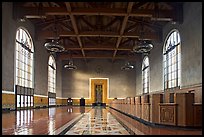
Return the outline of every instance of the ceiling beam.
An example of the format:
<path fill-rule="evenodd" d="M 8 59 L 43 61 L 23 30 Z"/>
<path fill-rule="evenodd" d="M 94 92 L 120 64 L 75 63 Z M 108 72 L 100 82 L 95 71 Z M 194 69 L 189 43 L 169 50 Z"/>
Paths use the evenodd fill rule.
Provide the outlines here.
<path fill-rule="evenodd" d="M 115 50 L 114 46 L 113 48 L 109 47 L 85 47 L 82 49 L 87 50 Z M 82 50 L 79 48 L 68 48 L 70 47 L 67 48 L 66 46 L 64 47 L 68 50 Z"/>
<path fill-rule="evenodd" d="M 137 19 L 133 18 L 135 19 L 131 18 L 129 18 L 128 21 L 137 23 L 141 23 L 145 25 L 144 26 L 146 25 L 153 28 L 161 30 L 162 28 L 162 26 L 160 25 L 154 24 L 156 23 L 149 22 L 142 20 L 144 21 Z"/>
<path fill-rule="evenodd" d="M 127 28 L 126 28 L 125 32 L 130 32 L 134 30 L 135 30 L 138 25 L 136 22 L 135 24 L 130 26 Z"/>
<path fill-rule="evenodd" d="M 87 46 L 82 49 L 87 50 L 116 50 L 116 48 L 114 47 L 111 46 L 113 45 L 96 45 L 94 46 Z M 75 47 L 69 47 L 68 45 L 64 45 L 64 46 L 66 49 L 67 50 L 81 50 L 81 48 Z M 118 50 L 130 51 L 133 49 L 131 48 L 125 47 L 127 48 L 118 48 Z"/>
<path fill-rule="evenodd" d="M 175 13 L 174 11 L 176 8 L 177 13 L 182 13 L 182 6 L 175 6 L 174 9 L 170 10 L 168 10 L 158 9 L 159 15 L 157 18 L 155 15 L 155 10 L 151 9 L 134 9 L 130 12 L 129 13 L 128 10 L 130 11 L 132 8 L 133 2 L 129 2 L 130 5 L 129 5 L 128 9 L 122 8 L 78 8 L 71 10 L 70 11 L 71 7 L 69 3 L 70 2 L 65 2 L 66 6 L 66 9 L 62 7 L 43 7 L 42 12 L 39 16 L 38 9 L 39 8 L 33 7 L 25 7 L 18 5 L 14 5 L 14 11 L 18 11 L 19 12 L 14 12 L 14 18 L 20 18 L 27 17 L 32 18 L 30 17 L 36 18 L 40 18 L 49 15 L 94 15 L 99 15 L 118 16 L 126 16 L 145 17 L 149 17 L 153 19 L 153 20 L 157 19 L 159 21 L 172 21 L 176 20 L 177 21 L 180 16 L 178 17 L 177 18 L 177 14 L 172 14 L 172 12 Z"/>
<path fill-rule="evenodd" d="M 96 26 L 95 26 L 90 23 L 82 16 L 81 19 L 84 23 L 90 27 L 95 30 L 96 28 Z"/>
<path fill-rule="evenodd" d="M 127 10 L 127 14 L 124 18 L 122 24 L 122 26 L 120 32 L 120 37 L 118 37 L 116 44 L 116 49 L 113 54 L 113 58 L 112 61 L 114 61 L 115 55 L 116 57 L 117 49 L 119 46 L 122 39 L 122 35 L 123 35 L 128 19 L 130 11 L 131 12 L 134 2 L 129 2 L 128 5 Z"/>
<path fill-rule="evenodd" d="M 77 38 L 79 45 L 80 46 L 83 57 L 84 57 L 85 57 L 85 52 L 84 52 L 82 43 L 80 37 L 78 35 L 79 32 L 77 26 L 76 20 L 73 14 L 69 14 L 73 28 L 74 28 L 74 31 L 77 36 Z M 71 6 L 69 2 L 65 2 L 66 7 L 68 12 L 71 12 L 72 8 L 71 10 Z M 84 58 L 85 60 L 86 62 L 86 59 Z"/>
<path fill-rule="evenodd" d="M 117 20 L 121 20 L 120 19 L 119 17 L 115 17 L 115 18 L 105 25 L 102 27 L 105 28 L 112 26 L 115 22 L 116 23 Z"/>
<path fill-rule="evenodd" d="M 91 55 L 87 55 L 84 57 L 82 55 L 78 55 L 74 54 L 72 56 L 73 59 L 80 59 L 84 58 L 88 59 L 112 59 L 112 56 L 110 55 L 96 55 L 98 54 Z M 115 58 L 115 60 L 118 59 L 127 59 L 128 57 L 128 60 L 136 61 L 139 59 L 136 57 L 139 57 L 139 55 L 131 56 L 121 55 L 119 56 L 115 56 L 114 60 Z M 70 55 L 68 54 L 58 54 L 57 56 L 59 57 L 56 57 L 60 60 L 66 60 L 70 58 Z"/>
<path fill-rule="evenodd" d="M 67 38 L 63 40 L 71 41 L 70 42 L 75 45 L 76 44 L 78 44 L 78 41 L 72 40 L 71 38 Z M 78 48 L 78 45 L 77 46 Z M 80 47 L 80 49 L 81 49 L 81 48 Z"/>
<path fill-rule="evenodd" d="M 142 6 L 146 4 L 148 2 L 140 2 L 136 4 L 135 3 L 134 8 L 138 9 Z"/>
<path fill-rule="evenodd" d="M 59 33 L 59 37 L 79 37 L 109 37 L 118 38 L 117 42 L 116 43 L 116 47 L 120 46 L 117 44 L 120 44 L 121 38 L 127 37 L 130 38 L 139 38 L 141 34 L 138 32 L 126 32 L 120 35 L 119 33 L 111 32 L 95 31 L 85 31 L 78 34 L 72 31 L 60 31 Z M 56 36 L 56 34 L 52 31 L 47 30 L 45 31 L 37 31 L 37 35 L 36 35 L 38 40 L 49 39 L 55 38 Z M 154 40 L 159 41 L 161 39 L 159 34 L 158 34 L 155 32 L 144 32 L 143 37 L 144 38 L 148 40 Z M 81 43 L 80 47 L 80 49 L 82 45 Z"/>
<path fill-rule="evenodd" d="M 58 24 L 66 30 L 71 31 L 73 31 L 73 28 L 69 26 L 70 25 L 63 23 L 65 22 L 58 22 Z"/>

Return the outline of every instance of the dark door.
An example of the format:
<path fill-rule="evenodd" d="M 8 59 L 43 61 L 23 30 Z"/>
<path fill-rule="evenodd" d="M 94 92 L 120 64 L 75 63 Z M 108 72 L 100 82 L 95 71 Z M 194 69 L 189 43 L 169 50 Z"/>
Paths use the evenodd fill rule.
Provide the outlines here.
<path fill-rule="evenodd" d="M 95 85 L 95 92 L 96 98 L 95 99 L 95 103 L 102 103 L 102 99 L 103 89 L 102 85 Z"/>

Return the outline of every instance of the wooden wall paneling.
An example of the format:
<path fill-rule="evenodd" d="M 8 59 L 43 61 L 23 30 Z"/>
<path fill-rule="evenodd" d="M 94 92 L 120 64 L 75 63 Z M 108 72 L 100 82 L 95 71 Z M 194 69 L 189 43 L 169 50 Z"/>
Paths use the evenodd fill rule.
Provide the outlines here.
<path fill-rule="evenodd" d="M 194 97 L 194 93 L 175 93 L 175 102 L 178 106 L 178 110 L 177 114 L 178 120 L 178 126 L 193 126 L 193 109 Z"/>
<path fill-rule="evenodd" d="M 193 118 L 194 116 L 194 126 L 197 127 L 202 127 L 202 104 L 200 103 L 195 103 L 197 104 L 193 104 L 194 114 Z"/>
<path fill-rule="evenodd" d="M 151 94 L 150 97 L 150 122 L 155 123 L 159 123 L 159 103 L 162 103 L 163 99 L 163 94 Z"/>
<path fill-rule="evenodd" d="M 136 99 L 136 117 L 141 118 L 141 96 L 137 96 Z"/>
<path fill-rule="evenodd" d="M 161 124 L 168 125 L 172 125 L 176 126 L 177 124 L 177 104 L 173 103 L 160 103 L 159 106 L 159 123 Z"/>
<path fill-rule="evenodd" d="M 141 106 L 141 118 L 144 120 L 149 121 L 150 115 L 149 117 L 150 113 L 150 108 L 149 99 L 149 95 L 145 95 L 141 96 L 141 103 L 142 101 Z"/>

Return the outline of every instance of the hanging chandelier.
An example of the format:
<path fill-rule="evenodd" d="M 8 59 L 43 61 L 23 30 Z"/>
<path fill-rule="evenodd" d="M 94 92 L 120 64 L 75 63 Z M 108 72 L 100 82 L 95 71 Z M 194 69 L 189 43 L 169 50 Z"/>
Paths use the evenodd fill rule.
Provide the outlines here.
<path fill-rule="evenodd" d="M 144 40 L 142 40 L 138 42 L 135 41 L 133 48 L 133 52 L 140 53 L 148 53 L 153 47 L 153 45 L 151 43 Z"/>
<path fill-rule="evenodd" d="M 144 24 L 141 24 L 140 36 L 140 40 L 134 40 L 133 43 L 133 52 L 140 53 L 148 53 L 153 47 L 153 46 L 149 41 L 145 40 L 144 39 L 144 32 L 145 34 L 144 28 Z"/>
<path fill-rule="evenodd" d="M 63 52 L 65 49 L 60 43 L 57 39 L 54 39 L 50 42 L 46 42 L 44 46 L 45 46 L 47 50 L 49 50 L 51 52 Z"/>
<path fill-rule="evenodd" d="M 68 64 L 65 64 L 64 67 L 65 68 L 69 70 L 74 70 L 78 68 L 74 65 L 72 58 L 72 56 L 71 51 L 68 51 L 70 55 L 70 56 L 68 60 Z"/>
<path fill-rule="evenodd" d="M 121 70 L 130 70 L 134 68 L 133 64 L 132 66 L 128 61 L 126 64 L 125 62 L 125 65 L 121 67 Z"/>
<path fill-rule="evenodd" d="M 54 26 L 53 31 L 55 35 L 55 38 L 52 39 L 51 42 L 46 42 L 44 45 L 47 50 L 51 52 L 63 52 L 65 49 L 63 45 L 61 45 L 60 41 L 59 43 L 59 39 L 57 25 L 56 19 L 55 22 Z"/>
<path fill-rule="evenodd" d="M 64 68 L 71 70 L 77 69 L 78 68 L 74 65 L 72 60 L 69 60 L 67 65 L 66 63 L 64 66 Z"/>

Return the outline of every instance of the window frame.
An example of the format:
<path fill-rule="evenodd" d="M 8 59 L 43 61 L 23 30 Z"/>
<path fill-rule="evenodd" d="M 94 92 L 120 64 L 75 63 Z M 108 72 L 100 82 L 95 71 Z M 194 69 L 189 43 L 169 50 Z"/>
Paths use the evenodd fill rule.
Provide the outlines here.
<path fill-rule="evenodd" d="M 48 61 L 48 92 L 55 93 L 56 93 L 56 64 L 55 59 L 52 54 L 51 56 L 50 54 Z"/>
<path fill-rule="evenodd" d="M 181 82 L 181 39 L 179 31 L 176 29 L 172 29 L 168 34 L 165 40 L 163 48 L 163 82 L 164 90 L 172 89 L 176 88 L 180 88 Z"/>
<path fill-rule="evenodd" d="M 15 108 L 17 109 L 32 108 L 34 105 L 33 98 L 34 98 L 33 94 L 34 96 L 34 46 L 32 38 L 30 34 L 27 29 L 21 26 L 17 28 L 15 38 L 15 42 L 14 61 L 15 59 L 14 67 L 15 71 L 14 72 L 14 78 L 15 82 L 14 86 L 15 92 Z"/>
<path fill-rule="evenodd" d="M 142 84 L 143 88 L 142 86 L 143 90 L 143 94 L 148 94 L 150 90 L 150 85 L 149 87 L 150 83 L 150 71 L 149 58 L 146 54 L 143 59 L 142 66 Z"/>

